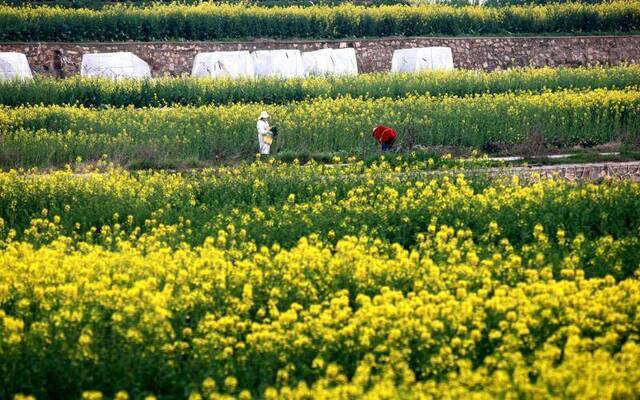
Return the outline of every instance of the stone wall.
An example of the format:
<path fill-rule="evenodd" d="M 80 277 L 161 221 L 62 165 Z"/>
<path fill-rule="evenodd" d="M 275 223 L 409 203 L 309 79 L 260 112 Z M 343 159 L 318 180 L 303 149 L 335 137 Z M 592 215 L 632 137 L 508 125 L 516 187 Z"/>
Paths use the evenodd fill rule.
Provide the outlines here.
<path fill-rule="evenodd" d="M 79 72 L 82 53 L 126 51 L 133 52 L 149 63 L 155 76 L 184 74 L 190 72 L 194 56 L 200 52 L 222 50 L 252 50 L 289 48 L 309 51 L 327 47 L 336 48 L 352 47 L 356 49 L 360 72 L 384 71 L 390 69 L 393 50 L 401 48 L 439 46 L 452 47 L 455 67 L 459 68 L 492 70 L 528 66 L 571 66 L 605 64 L 612 65 L 623 63 L 640 63 L 640 36 L 576 36 L 570 37 L 448 37 L 361 39 L 328 41 L 306 40 L 259 40 L 240 42 L 134 42 L 112 43 L 0 43 L 0 51 L 18 51 L 26 54 L 33 70 L 38 73 L 65 76 Z"/>
<path fill-rule="evenodd" d="M 634 182 L 640 182 L 640 162 L 636 161 L 629 162 L 613 162 L 557 165 L 526 167 L 496 168 L 486 169 L 478 172 L 484 175 L 494 176 L 508 177 L 515 174 L 528 179 L 538 180 L 542 179 L 560 178 L 572 181 L 589 180 L 596 180 L 610 178 L 628 179 Z"/>

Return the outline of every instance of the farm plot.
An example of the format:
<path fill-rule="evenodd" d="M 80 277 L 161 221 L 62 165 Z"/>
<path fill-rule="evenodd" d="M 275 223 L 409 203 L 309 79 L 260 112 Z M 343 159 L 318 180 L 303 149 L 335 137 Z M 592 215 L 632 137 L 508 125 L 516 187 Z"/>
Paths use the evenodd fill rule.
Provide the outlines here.
<path fill-rule="evenodd" d="M 523 69 L 497 72 L 457 71 L 399 75 L 375 74 L 337 78 L 226 80 L 174 78 L 113 81 L 77 78 L 0 82 L 0 399 L 166 400 L 239 399 L 551 398 L 640 399 L 640 183 L 615 178 L 572 182 L 525 173 L 522 177 L 477 170 L 465 176 L 457 168 L 495 165 L 477 154 L 519 152 L 525 149 L 561 150 L 609 145 L 633 153 L 640 145 L 640 67 L 625 65 L 613 67 Z M 421 4 L 258 7 L 244 4 L 133 2 L 106 6 L 95 0 L 68 0 L 69 7 L 11 6 L 30 2 L 7 0 L 0 7 L 0 41 L 158 41 L 381 37 L 425 35 L 635 34 L 640 30 L 640 0 L 521 5 L 519 0 L 490 0 L 496 8 Z M 270 149 L 289 163 L 257 154 L 256 119 L 265 110 L 280 132 Z M 381 154 L 370 133 L 380 123 L 398 129 L 397 146 L 408 152 Z M 434 158 L 416 146 L 462 149 L 473 159 Z M 302 154 L 320 154 L 333 165 L 297 161 Z"/>
<path fill-rule="evenodd" d="M 526 142 L 530 137 L 541 137 L 545 144 L 554 147 L 601 144 L 616 140 L 636 143 L 640 130 L 640 93 L 635 87 L 619 90 L 598 89 L 583 91 L 563 90 L 558 92 L 489 94 L 462 97 L 450 96 L 411 96 L 395 99 L 388 98 L 372 99 L 342 97 L 334 99 L 317 99 L 280 105 L 245 103 L 221 106 L 149 108 L 90 108 L 71 106 L 43 106 L 4 108 L 0 124 L 3 140 L 0 156 L 2 164 L 9 167 L 54 166 L 72 162 L 78 157 L 87 160 L 110 159 L 123 164 L 141 162 L 151 165 L 206 160 L 222 160 L 237 157 L 254 157 L 256 151 L 255 122 L 261 111 L 267 109 L 282 133 L 275 145 L 276 151 L 301 152 L 338 152 L 361 155 L 375 151 L 370 128 L 380 123 L 396 127 L 403 136 L 412 133 L 415 144 L 472 147 L 488 151 L 495 149 L 509 149 Z"/>

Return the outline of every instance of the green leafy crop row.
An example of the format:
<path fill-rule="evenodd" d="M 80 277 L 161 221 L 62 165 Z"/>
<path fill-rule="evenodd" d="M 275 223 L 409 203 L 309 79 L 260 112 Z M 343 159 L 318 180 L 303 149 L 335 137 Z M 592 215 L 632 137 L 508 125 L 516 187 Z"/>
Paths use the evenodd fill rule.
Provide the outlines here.
<path fill-rule="evenodd" d="M 312 2 L 308 0 L 227 0 L 226 3 L 248 4 L 264 6 L 290 6 L 294 5 L 301 6 L 353 4 L 360 4 L 374 6 L 396 4 L 445 4 L 457 6 L 480 5 L 491 7 L 496 7 L 512 5 L 521 5 L 559 3 L 575 2 L 596 4 L 612 1 L 610 0 L 320 0 Z M 0 0 L 0 4 L 17 6 L 30 5 L 42 5 L 75 8 L 86 8 L 99 9 L 119 4 L 125 4 L 135 6 L 144 6 L 159 3 L 174 3 L 187 4 L 216 3 L 216 0 Z"/>
<path fill-rule="evenodd" d="M 323 97 L 351 96 L 373 99 L 385 97 L 397 98 L 411 94 L 420 95 L 430 94 L 434 96 L 447 95 L 463 96 L 471 94 L 572 89 L 621 88 L 640 85 L 640 66 L 631 65 L 616 67 L 517 69 L 505 71 L 485 72 L 462 70 L 447 72 L 427 72 L 415 74 L 395 74 L 381 73 L 347 77 L 316 77 L 289 79 L 268 78 L 231 80 L 221 79 L 167 78 L 145 80 L 130 80 L 88 79 L 77 77 L 62 80 L 58 79 L 44 78 L 31 81 L 10 81 L 0 82 L 0 104 L 8 106 L 65 104 L 91 106 L 148 106 L 229 104 L 243 102 L 258 102 L 277 104 Z"/>
<path fill-rule="evenodd" d="M 443 5 L 404 6 L 400 5 L 369 7 L 351 5 L 307 7 L 284 7 L 264 8 L 253 6 L 203 4 L 194 6 L 174 4 L 168 5 L 157 5 L 141 8 L 121 6 L 110 7 L 100 10 L 55 8 L 51 7 L 19 8 L 7 6 L 0 7 L 0 41 L 111 41 L 130 40 L 147 41 L 172 39 L 187 40 L 210 40 L 258 37 L 281 38 L 326 38 L 437 35 L 461 35 L 611 32 L 632 32 L 640 30 L 640 2 L 633 0 L 599 4 L 568 3 L 539 6 L 514 6 L 498 8 L 468 7 L 455 7 Z"/>

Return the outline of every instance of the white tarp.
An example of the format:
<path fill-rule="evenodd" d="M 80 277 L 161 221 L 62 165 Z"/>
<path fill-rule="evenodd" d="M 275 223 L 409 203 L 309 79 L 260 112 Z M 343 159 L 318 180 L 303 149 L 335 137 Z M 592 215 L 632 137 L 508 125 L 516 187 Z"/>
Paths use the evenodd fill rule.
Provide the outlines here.
<path fill-rule="evenodd" d="M 151 78 L 151 70 L 148 64 L 133 53 L 127 52 L 115 52 L 113 53 L 98 53 L 84 54 L 82 58 L 81 72 L 81 76 L 96 77 L 104 77 L 117 79 L 124 78 Z"/>
<path fill-rule="evenodd" d="M 248 77 L 253 77 L 255 73 L 253 59 L 248 51 L 220 51 L 218 52 L 200 53 L 196 55 L 193 66 L 191 75 L 194 77 L 227 77 L 231 78 Z"/>
<path fill-rule="evenodd" d="M 305 76 L 320 75 L 357 75 L 358 71 L 355 50 L 352 48 L 344 48 L 342 49 L 323 49 L 315 51 L 302 53 Z"/>
<path fill-rule="evenodd" d="M 25 55 L 21 53 L 11 52 L 0 52 L 0 80 L 23 79 L 32 79 L 32 73 Z"/>
<path fill-rule="evenodd" d="M 292 77 L 300 77 L 304 76 L 304 69 L 301 54 L 299 50 L 262 50 L 251 53 L 254 63 L 256 77 L 269 76 L 274 76 L 287 78 Z"/>
<path fill-rule="evenodd" d="M 413 72 L 423 70 L 450 70 L 454 69 L 453 58 L 451 48 L 447 47 L 428 47 L 426 48 L 420 48 L 402 49 L 394 51 L 392 62 L 392 72 Z"/>

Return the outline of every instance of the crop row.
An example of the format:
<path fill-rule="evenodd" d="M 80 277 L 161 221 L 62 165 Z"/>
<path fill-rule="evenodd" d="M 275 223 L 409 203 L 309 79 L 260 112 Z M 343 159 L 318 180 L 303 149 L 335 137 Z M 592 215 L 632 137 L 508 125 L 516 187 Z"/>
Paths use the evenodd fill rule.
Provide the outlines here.
<path fill-rule="evenodd" d="M 580 2 L 594 4 L 606 2 L 611 0 L 367 0 L 322 0 L 312 3 L 299 0 L 253 0 L 249 1 L 239 0 L 231 0 L 226 3 L 232 3 L 250 4 L 264 6 L 297 6 L 334 5 L 345 3 L 361 4 L 374 6 L 396 4 L 410 4 L 415 5 L 423 3 L 438 4 L 445 4 L 459 6 L 465 6 L 473 4 L 480 4 L 484 6 L 495 7 L 514 5 L 542 4 L 555 3 Z M 177 1 L 175 0 L 55 0 L 0 0 L 0 4 L 4 4 L 16 6 L 33 5 L 42 5 L 62 7 L 85 8 L 92 8 L 99 9 L 116 4 L 124 4 L 136 6 L 143 6 L 158 3 L 169 3 Z M 180 4 L 199 4 L 205 2 L 216 2 L 211 0 L 180 0 Z"/>
<path fill-rule="evenodd" d="M 3 108 L 0 117 L 0 131 L 3 137 L 0 159 L 5 166 L 44 166 L 72 162 L 78 157 L 91 161 L 106 156 L 120 163 L 144 162 L 148 165 L 174 161 L 206 161 L 253 156 L 256 152 L 257 141 L 255 123 L 260 112 L 266 109 L 272 116 L 272 122 L 281 132 L 274 144 L 274 151 L 305 152 L 339 152 L 351 154 L 363 154 L 375 149 L 370 129 L 380 122 L 394 127 L 401 133 L 397 144 L 445 145 L 474 147 L 489 151 L 512 148 L 534 137 L 543 137 L 546 145 L 554 147 L 601 144 L 616 140 L 635 140 L 640 132 L 640 91 L 633 88 L 624 90 L 606 90 L 492 94 L 466 97 L 452 97 L 410 96 L 398 99 L 383 98 L 372 100 L 344 97 L 267 106 L 252 103 L 223 106 L 144 108 L 114 108 L 94 109 L 66 106 L 46 106 Z"/>
<path fill-rule="evenodd" d="M 542 33 L 631 32 L 640 31 L 640 1 L 632 0 L 592 5 L 583 3 L 536 6 L 517 6 L 498 8 L 458 7 L 434 5 L 365 7 L 350 5 L 331 7 L 281 7 L 269 8 L 206 4 L 194 6 L 182 5 L 156 5 L 144 8 L 112 7 L 99 10 L 52 8 L 48 7 L 22 8 L 0 6 L 0 41 L 109 41 L 130 40 L 147 41 L 172 39 L 189 40 L 208 40 L 259 37 L 278 38 L 322 38 L 443 35 L 523 34 Z"/>
<path fill-rule="evenodd" d="M 447 71 L 432 71 L 413 74 L 399 74 L 379 73 L 356 76 L 294 78 L 290 79 L 272 78 L 230 80 L 222 79 L 166 78 L 146 80 L 129 80 L 91 79 L 76 77 L 65 79 L 40 78 L 35 80 L 17 80 L 0 82 L 0 104 L 8 106 L 65 104 L 91 106 L 132 106 L 202 105 L 259 102 L 267 104 L 279 104 L 322 97 L 331 98 L 346 96 L 374 99 L 386 97 L 397 98 L 409 95 L 446 95 L 461 96 L 475 94 L 568 89 L 622 88 L 640 85 L 640 66 L 628 65 L 615 67 L 601 67 L 518 69 L 489 72 L 463 70 Z"/>
<path fill-rule="evenodd" d="M 277 243 L 285 247 L 293 247 L 300 237 L 316 234 L 333 243 L 342 236 L 364 234 L 408 246 L 416 245 L 416 235 L 428 228 L 435 218 L 439 224 L 455 225 L 460 222 L 473 229 L 476 239 L 484 235 L 490 222 L 498 222 L 503 237 L 518 245 L 531 241 L 534 226 L 539 223 L 549 232 L 561 228 L 570 236 L 581 234 L 590 239 L 609 234 L 616 238 L 635 235 L 640 219 L 638 185 L 591 185 L 587 191 L 575 191 L 572 185 L 527 185 L 494 191 L 497 183 L 491 183 L 480 177 L 460 187 L 455 178 L 435 180 L 420 172 L 426 166 L 414 165 L 405 157 L 404 165 L 392 166 L 385 162 L 368 168 L 359 163 L 342 168 L 328 168 L 322 165 L 300 166 L 270 162 L 261 162 L 182 175 L 168 172 L 129 172 L 115 169 L 104 173 L 62 171 L 50 174 L 22 175 L 17 172 L 0 173 L 0 240 L 7 240 L 10 228 L 15 230 L 13 237 L 36 245 L 45 244 L 58 234 L 86 241 L 94 234 L 95 243 L 105 243 L 101 239 L 112 236 L 101 227 L 117 224 L 124 235 L 152 235 L 162 226 L 181 226 L 176 231 L 166 232 L 163 240 L 178 247 L 183 243 L 199 245 L 231 224 L 239 231 L 244 230 L 243 239 L 266 247 Z M 35 219 L 53 220 L 56 215 L 61 218 L 53 230 L 46 224 L 32 225 Z M 627 259 L 625 268 L 634 268 L 634 260 Z M 595 263 L 593 274 L 602 274 Z"/>
<path fill-rule="evenodd" d="M 374 398 L 430 396 L 555 398 L 559 397 L 638 398 L 640 284 L 637 275 L 640 246 L 640 185 L 615 180 L 598 185 L 548 180 L 524 183 L 515 179 L 469 182 L 459 176 L 434 179 L 396 174 L 388 165 L 378 165 L 354 174 L 357 165 L 345 170 L 260 163 L 241 167 L 183 175 L 164 172 L 131 173 L 120 170 L 75 175 L 72 171 L 38 175 L 0 173 L 0 350 L 0 397 L 9 398 L 20 392 L 40 398 L 117 397 L 196 398 L 218 393 L 244 398 L 352 398 L 366 393 Z"/>

